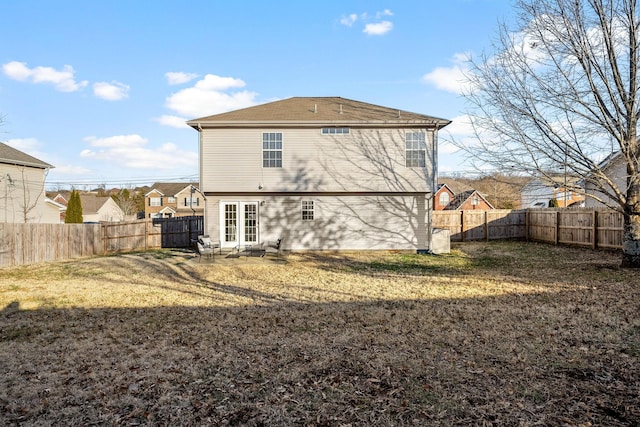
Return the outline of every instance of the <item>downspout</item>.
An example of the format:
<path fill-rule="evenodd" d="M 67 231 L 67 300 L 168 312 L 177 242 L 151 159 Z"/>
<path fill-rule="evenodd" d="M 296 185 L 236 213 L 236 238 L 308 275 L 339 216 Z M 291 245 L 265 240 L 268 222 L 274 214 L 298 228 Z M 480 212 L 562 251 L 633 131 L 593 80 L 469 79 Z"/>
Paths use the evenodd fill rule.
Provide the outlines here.
<path fill-rule="evenodd" d="M 437 191 L 438 163 L 438 124 L 436 123 L 433 133 L 432 162 L 432 193 L 430 199 L 430 205 L 428 211 L 428 230 L 429 248 L 429 252 L 432 252 L 433 222 L 433 213 L 435 205 L 435 195 Z"/>
<path fill-rule="evenodd" d="M 208 234 L 207 205 L 206 199 L 204 196 L 204 191 L 202 187 L 203 175 L 202 177 L 203 165 L 203 154 L 202 156 L 203 148 L 203 130 L 200 123 L 197 123 L 197 127 L 199 135 L 199 145 L 198 149 L 199 159 L 199 181 L 198 183 L 199 187 L 199 191 L 202 195 L 204 200 L 203 213 L 203 234 Z M 191 208 L 193 211 L 193 207 L 191 204 Z"/>

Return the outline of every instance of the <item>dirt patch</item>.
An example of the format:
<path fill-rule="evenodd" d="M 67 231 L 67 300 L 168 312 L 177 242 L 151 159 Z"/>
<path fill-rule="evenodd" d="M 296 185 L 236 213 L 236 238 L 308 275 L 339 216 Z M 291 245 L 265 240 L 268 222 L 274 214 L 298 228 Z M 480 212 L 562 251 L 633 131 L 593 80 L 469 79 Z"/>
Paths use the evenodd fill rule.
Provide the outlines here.
<path fill-rule="evenodd" d="M 616 268 L 619 254 L 512 242 L 456 245 L 451 255 L 423 256 L 388 252 L 289 254 L 286 263 L 200 263 L 188 253 L 163 252 L 88 259 L 0 271 L 0 425 L 435 425 L 640 425 L 640 281 L 636 272 Z"/>

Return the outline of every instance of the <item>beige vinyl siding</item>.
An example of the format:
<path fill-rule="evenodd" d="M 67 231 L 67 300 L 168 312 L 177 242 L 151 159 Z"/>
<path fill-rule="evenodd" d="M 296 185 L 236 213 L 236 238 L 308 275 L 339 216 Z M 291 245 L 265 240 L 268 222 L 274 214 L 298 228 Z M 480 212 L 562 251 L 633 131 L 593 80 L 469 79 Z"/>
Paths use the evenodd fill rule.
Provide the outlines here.
<path fill-rule="evenodd" d="M 262 202 L 259 207 L 259 241 L 261 242 L 282 236 L 284 248 L 290 250 L 365 250 L 388 249 L 414 250 L 428 248 L 430 219 L 429 194 L 373 195 L 314 195 L 248 196 L 241 198 L 208 196 L 207 203 L 206 231 L 217 240 L 220 236 L 219 223 L 220 202 L 237 200 Z M 314 200 L 314 220 L 302 220 L 301 200 Z"/>
<path fill-rule="evenodd" d="M 0 222 L 17 223 L 58 223 L 60 219 L 51 215 L 51 211 L 45 200 L 46 196 L 44 191 L 45 175 L 45 170 L 40 168 L 12 165 L 1 163 L 0 168 L 0 177 L 4 177 L 0 184 L 2 189 L 2 197 L 0 197 Z"/>
<path fill-rule="evenodd" d="M 405 166 L 405 129 L 363 129 L 351 128 L 348 135 L 322 135 L 320 128 L 279 129 L 203 129 L 201 138 L 202 192 L 252 192 L 256 191 L 271 192 L 367 192 L 432 192 L 433 179 L 432 150 L 433 132 L 423 129 L 427 139 L 427 165 L 423 168 L 409 168 Z M 262 168 L 262 132 L 281 132 L 283 143 L 283 168 Z M 414 132 L 421 129 L 407 129 Z"/>
<path fill-rule="evenodd" d="M 626 164 L 623 160 L 623 156 L 617 156 L 607 168 L 605 172 L 618 188 L 625 194 L 627 190 L 627 179 Z M 591 194 L 601 199 L 605 202 L 613 205 L 617 204 L 612 199 L 595 188 L 593 184 L 587 183 L 585 190 L 587 194 Z M 594 199 L 591 197 L 586 197 L 585 206 L 589 207 L 601 208 L 605 205 L 599 201 Z"/>

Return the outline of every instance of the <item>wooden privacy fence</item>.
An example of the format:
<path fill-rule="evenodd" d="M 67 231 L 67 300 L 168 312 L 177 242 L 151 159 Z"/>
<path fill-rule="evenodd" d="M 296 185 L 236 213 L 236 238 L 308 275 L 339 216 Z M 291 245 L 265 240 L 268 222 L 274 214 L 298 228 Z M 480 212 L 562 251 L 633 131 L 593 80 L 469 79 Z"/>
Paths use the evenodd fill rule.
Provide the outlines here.
<path fill-rule="evenodd" d="M 593 248 L 622 249 L 623 223 L 623 214 L 609 210 L 585 209 L 530 209 L 526 210 L 452 211 L 433 211 L 432 225 L 436 228 L 449 229 L 452 241 L 492 240 L 503 239 L 522 239 L 559 244 L 585 246 Z"/>
<path fill-rule="evenodd" d="M 493 240 L 508 239 L 522 239 L 526 237 L 526 210 L 490 210 L 484 211 L 466 210 L 464 211 L 433 211 L 432 226 L 436 228 L 448 229 L 450 232 L 451 241 Z"/>
<path fill-rule="evenodd" d="M 190 245 L 190 240 L 202 230 L 202 218 L 193 221 L 185 219 L 187 225 L 175 226 L 162 221 L 141 220 L 130 222 L 94 224 L 26 224 L 0 223 L 0 267 L 60 260 L 128 251 L 143 250 L 165 247 L 185 247 Z M 623 214 L 607 210 L 581 209 L 530 209 L 526 210 L 455 211 L 434 211 L 432 218 L 433 227 L 449 230 L 452 241 L 492 240 L 505 239 L 524 239 L 551 243 L 615 249 L 622 248 L 623 224 Z"/>
<path fill-rule="evenodd" d="M 86 256 L 102 255 L 125 251 L 145 250 L 162 247 L 162 232 L 161 227 L 156 227 L 149 219 L 129 222 L 93 224 L 28 224 L 0 223 L 0 267 L 62 260 Z"/>
<path fill-rule="evenodd" d="M 526 237 L 531 240 L 560 244 L 587 246 L 593 248 L 622 249 L 624 219 L 622 214 L 609 210 L 581 209 L 529 209 L 527 213 L 528 233 Z"/>

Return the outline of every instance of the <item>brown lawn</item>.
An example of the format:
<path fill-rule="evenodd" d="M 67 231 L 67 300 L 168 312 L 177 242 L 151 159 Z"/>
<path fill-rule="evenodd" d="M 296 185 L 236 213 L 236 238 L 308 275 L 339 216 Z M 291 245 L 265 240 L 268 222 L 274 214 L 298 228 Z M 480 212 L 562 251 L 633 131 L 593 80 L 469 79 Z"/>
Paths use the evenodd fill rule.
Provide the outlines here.
<path fill-rule="evenodd" d="M 619 254 L 534 244 L 505 242 L 460 244 L 448 256 L 422 256 L 388 252 L 291 254 L 281 263 L 240 259 L 198 263 L 191 253 L 164 251 L 87 259 L 0 270 L 0 425 L 268 425 L 272 426 L 513 425 L 621 426 L 640 425 L 640 272 L 618 269 Z"/>

